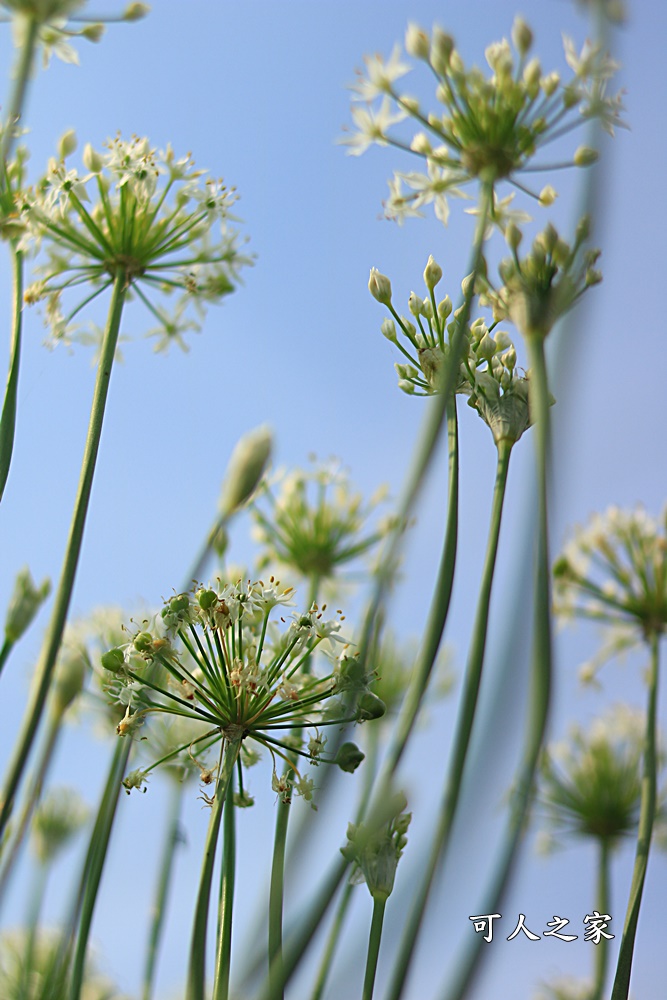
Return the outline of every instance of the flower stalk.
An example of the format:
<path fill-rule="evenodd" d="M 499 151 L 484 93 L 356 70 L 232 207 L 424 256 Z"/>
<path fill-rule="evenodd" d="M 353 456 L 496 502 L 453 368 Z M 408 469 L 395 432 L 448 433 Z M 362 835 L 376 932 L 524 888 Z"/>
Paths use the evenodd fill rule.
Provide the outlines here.
<path fill-rule="evenodd" d="M 0 421 L 0 502 L 4 493 L 12 457 L 15 433 L 19 373 L 21 348 L 23 296 L 23 255 L 17 248 L 15 240 L 10 242 L 10 250 L 12 262 L 13 296 L 12 325 L 10 348 L 10 363 Z"/>

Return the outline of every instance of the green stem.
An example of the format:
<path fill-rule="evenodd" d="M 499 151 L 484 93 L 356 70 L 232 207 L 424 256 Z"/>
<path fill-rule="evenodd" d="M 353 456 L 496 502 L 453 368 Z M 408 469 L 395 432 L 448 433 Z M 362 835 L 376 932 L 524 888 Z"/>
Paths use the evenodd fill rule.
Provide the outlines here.
<path fill-rule="evenodd" d="M 468 661 L 440 814 L 427 865 L 405 928 L 388 995 L 394 1000 L 401 996 L 411 963 L 429 895 L 436 873 L 446 854 L 455 817 L 462 783 L 464 770 L 477 704 L 485 653 L 491 594 L 512 443 L 503 439 L 498 445 L 497 467 L 488 541 Z"/>
<path fill-rule="evenodd" d="M 39 26 L 35 20 L 28 18 L 28 25 L 26 38 L 18 58 L 12 91 L 9 100 L 4 124 L 0 138 L 0 164 L 4 164 L 11 154 L 15 139 L 15 128 L 20 121 L 28 83 L 31 73 Z"/>
<path fill-rule="evenodd" d="M 311 1000 L 321 1000 L 344 923 L 354 886 L 348 882 L 345 886 L 338 905 L 330 930 L 318 973 Z M 370 796 L 377 768 L 380 727 L 374 725 L 368 730 L 369 738 L 369 744 L 363 768 L 364 782 L 360 792 L 359 802 L 354 821 L 355 825 L 359 825 L 362 821 Z"/>
<path fill-rule="evenodd" d="M 610 905 L 609 890 L 609 876 L 610 844 L 607 838 L 602 838 L 599 843 L 598 870 L 596 904 L 599 914 L 608 914 Z M 593 993 L 591 995 L 591 1000 L 603 1000 L 604 987 L 607 975 L 608 959 L 607 939 L 602 938 L 595 948 L 595 973 Z"/>
<path fill-rule="evenodd" d="M 5 638 L 4 642 L 0 651 L 0 672 L 2 671 L 12 649 L 15 643 L 12 640 Z"/>
<path fill-rule="evenodd" d="M 282 926 L 283 914 L 285 854 L 287 831 L 291 807 L 290 803 L 279 799 L 275 828 L 274 845 L 270 883 L 268 941 L 269 975 L 270 991 L 272 1000 L 282 1000 L 284 992 L 283 963 L 283 930 Z M 283 774 L 288 774 L 291 769 L 286 767 Z"/>
<path fill-rule="evenodd" d="M 657 786 L 657 705 L 659 666 L 659 634 L 657 630 L 650 634 L 650 648 L 651 656 L 648 681 L 648 697 L 639 823 L 634 867 L 626 916 L 621 942 L 611 1000 L 625 1000 L 628 996 L 635 939 L 649 854 L 653 826 L 656 810 Z"/>
<path fill-rule="evenodd" d="M 12 874 L 34 811 L 40 799 L 44 783 L 48 770 L 53 758 L 53 754 L 59 733 L 61 720 L 60 716 L 54 714 L 49 717 L 49 723 L 37 764 L 31 786 L 23 803 L 22 810 L 14 831 L 11 843 L 6 849 L 6 854 L 3 858 L 3 865 L 0 874 L 0 899 L 4 896 L 8 882 Z"/>
<path fill-rule="evenodd" d="M 92 920 L 116 812 L 124 774 L 132 747 L 132 741 L 130 737 L 119 738 L 116 744 L 107 780 L 98 811 L 82 873 L 79 893 L 80 911 L 78 922 L 78 931 L 68 992 L 68 1000 L 79 1000 L 82 990 L 87 949 Z"/>
<path fill-rule="evenodd" d="M 157 957 L 162 935 L 166 913 L 168 896 L 173 873 L 176 848 L 181 841 L 180 824 L 180 812 L 185 784 L 176 778 L 172 778 L 165 828 L 166 831 L 159 868 L 158 882 L 151 914 L 151 918 L 142 991 L 142 1000 L 150 1000 L 153 995 L 155 977 L 157 969 Z"/>
<path fill-rule="evenodd" d="M 223 853 L 220 888 L 219 923 L 219 934 L 213 995 L 212 1000 L 227 1000 L 229 993 L 231 959 L 232 925 L 236 864 L 236 833 L 233 783 L 230 782 L 226 796 L 223 825 Z"/>
<path fill-rule="evenodd" d="M 380 946 L 386 899 L 374 898 L 372 919 L 370 932 L 363 989 L 362 1000 L 372 1000 Z"/>
<path fill-rule="evenodd" d="M 380 780 L 381 786 L 394 775 L 412 731 L 427 688 L 446 622 L 450 604 L 456 560 L 458 528 L 459 469 L 458 428 L 455 396 L 448 403 L 449 480 L 447 516 L 443 548 L 436 584 L 427 622 L 419 659 L 414 669 L 405 701 L 401 711 L 383 767 L 383 776 Z"/>
<path fill-rule="evenodd" d="M 240 749 L 240 741 L 230 741 L 225 746 L 217 783 L 205 845 L 200 882 L 193 925 L 187 986 L 186 1000 L 205 1000 L 205 960 L 209 905 L 213 876 L 216 849 L 227 791 Z"/>
<path fill-rule="evenodd" d="M 527 337 L 531 371 L 530 400 L 536 450 L 536 473 L 538 498 L 537 543 L 535 565 L 533 638 L 526 743 L 512 797 L 508 829 L 484 899 L 490 900 L 488 913 L 498 910 L 510 880 L 517 857 L 530 801 L 535 776 L 548 722 L 551 688 L 552 664 L 550 575 L 547 502 L 550 449 L 550 403 L 543 341 Z M 442 993 L 446 1000 L 462 1000 L 467 995 L 471 981 L 480 968 L 480 952 L 483 941 L 481 935 L 475 935 Z"/>
<path fill-rule="evenodd" d="M 22 731 L 16 744 L 6 783 L 0 816 L 0 837 L 3 832 L 11 813 L 16 792 L 22 776 L 43 711 L 65 626 L 81 549 L 86 518 L 99 446 L 112 366 L 119 333 L 121 317 L 127 289 L 125 275 L 121 273 L 115 277 L 106 330 L 102 344 L 79 483 L 61 575 L 49 625 L 36 675 L 32 698 L 25 715 Z"/>
<path fill-rule="evenodd" d="M 19 377 L 22 325 L 23 291 L 23 254 L 16 249 L 16 244 L 11 242 L 13 289 L 13 313 L 10 355 L 10 362 L 0 423 L 0 501 L 3 495 L 10 467 L 15 435 L 18 383 Z"/>

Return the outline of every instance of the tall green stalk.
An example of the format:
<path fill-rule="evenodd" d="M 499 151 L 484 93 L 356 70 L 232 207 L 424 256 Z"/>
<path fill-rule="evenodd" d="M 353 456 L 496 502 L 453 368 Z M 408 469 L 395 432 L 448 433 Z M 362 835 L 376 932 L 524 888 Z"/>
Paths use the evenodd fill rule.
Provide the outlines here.
<path fill-rule="evenodd" d="M 498 910 L 510 880 L 517 857 L 530 802 L 535 776 L 547 728 L 551 690 L 552 663 L 550 569 L 548 523 L 548 486 L 550 455 L 550 402 L 543 339 L 527 338 L 531 372 L 530 398 L 536 453 L 537 510 L 537 538 L 533 593 L 534 597 L 533 630 L 527 728 L 524 750 L 513 789 L 508 827 L 490 882 L 484 894 L 491 912 Z M 480 953 L 483 939 L 476 934 L 440 993 L 447 1000 L 462 1000 L 467 994 L 471 981 L 480 968 Z"/>
<path fill-rule="evenodd" d="M 236 870 L 236 831 L 233 781 L 229 783 L 224 809 L 223 828 L 223 851 L 220 886 L 219 917 L 219 930 L 216 954 L 216 967 L 212 1000 L 228 1000 L 230 979 L 233 911 Z"/>
<path fill-rule="evenodd" d="M 240 740 L 228 741 L 225 745 L 218 777 L 205 845 L 198 893 L 193 924 L 187 984 L 186 1000 L 205 1000 L 205 967 L 208 918 L 216 849 L 226 797 L 240 749 Z"/>
<path fill-rule="evenodd" d="M 512 443 L 504 439 L 498 445 L 496 477 L 492 505 L 489 534 L 468 661 L 442 803 L 427 865 L 414 900 L 401 942 L 388 995 L 393 1000 L 401 996 L 413 956 L 433 881 L 448 849 L 462 783 L 465 764 L 473 726 L 484 661 L 491 594 Z"/>
<path fill-rule="evenodd" d="M 121 789 L 121 781 L 124 774 L 132 747 L 132 738 L 126 737 L 117 740 L 96 820 L 90 839 L 88 851 L 82 872 L 77 906 L 78 916 L 78 929 L 67 996 L 68 1000 L 80 1000 L 83 983 L 89 936 L 100 883 L 105 862 Z"/>
<path fill-rule="evenodd" d="M 269 975 L 270 989 L 272 1000 L 283 1000 L 283 932 L 282 925 L 283 915 L 285 850 L 291 803 L 279 800 L 276 821 L 270 883 L 268 941 Z"/>
<path fill-rule="evenodd" d="M 12 241 L 10 249 L 12 262 L 13 300 L 9 368 L 0 422 L 0 502 L 4 493 L 12 457 L 15 434 L 18 386 L 19 375 L 22 329 L 23 287 L 23 255 L 17 248 L 16 243 Z"/>
<path fill-rule="evenodd" d="M 598 869 L 596 904 L 599 914 L 608 914 L 610 905 L 609 890 L 609 870 L 611 845 L 607 838 L 601 838 L 599 842 Z M 602 939 L 595 947 L 595 967 L 594 986 L 591 1000 L 603 1000 L 603 996 L 608 964 L 608 948 L 606 939 Z"/>
<path fill-rule="evenodd" d="M 181 840 L 180 827 L 180 816 L 184 785 L 178 778 L 170 776 L 169 802 L 165 825 L 164 841 L 158 871 L 158 880 L 155 897 L 152 909 L 142 989 L 142 1000 L 151 1000 L 154 990 L 158 951 L 162 936 L 167 908 L 168 896 L 173 873 L 174 860 L 177 846 Z"/>
<path fill-rule="evenodd" d="M 650 657 L 643 770 L 639 822 L 634 866 L 626 917 L 620 947 L 611 1000 L 627 1000 L 629 989 L 634 946 L 656 810 L 657 788 L 657 706 L 659 667 L 659 631 L 655 628 L 650 634 Z"/>
<path fill-rule="evenodd" d="M 18 57 L 12 90 L 6 108 L 6 115 L 0 139 L 0 165 L 4 164 L 11 154 L 15 139 L 15 127 L 20 124 L 29 79 L 31 75 L 38 36 L 39 26 L 38 22 L 32 18 L 27 18 L 28 23 L 26 36 Z"/>
<path fill-rule="evenodd" d="M 372 1000 L 380 946 L 386 899 L 374 898 L 372 918 L 370 931 L 365 974 L 363 987 L 362 1000 Z"/>
<path fill-rule="evenodd" d="M 120 272 L 115 276 L 106 329 L 103 338 L 79 483 L 60 579 L 36 675 L 31 701 L 26 711 L 21 732 L 16 743 L 5 786 L 0 818 L 0 837 L 12 812 L 15 795 L 23 774 L 44 708 L 66 622 L 78 564 L 100 440 L 111 373 L 127 288 L 125 274 Z"/>

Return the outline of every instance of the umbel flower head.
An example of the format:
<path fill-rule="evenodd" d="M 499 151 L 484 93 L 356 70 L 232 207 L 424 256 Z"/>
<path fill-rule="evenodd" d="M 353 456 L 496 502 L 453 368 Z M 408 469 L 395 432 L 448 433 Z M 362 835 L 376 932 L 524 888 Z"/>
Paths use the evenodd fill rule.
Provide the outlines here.
<path fill-rule="evenodd" d="M 424 271 L 426 294 L 423 299 L 411 291 L 408 306 L 412 319 L 398 313 L 392 305 L 390 280 L 372 269 L 369 288 L 374 297 L 386 305 L 393 317 L 384 319 L 381 327 L 383 335 L 398 347 L 408 362 L 395 363 L 399 388 L 410 395 L 426 396 L 438 394 L 441 390 L 446 370 L 453 362 L 452 341 L 459 326 L 462 309 L 452 312 L 452 302 L 447 294 L 438 302 L 434 290 L 442 276 L 442 270 L 431 255 Z M 488 327 L 482 317 L 464 330 L 464 344 L 454 388 L 456 393 L 468 396 L 468 402 L 491 429 L 496 445 L 503 441 L 516 442 L 531 423 L 529 404 L 529 372 L 521 374 L 516 364 L 516 351 L 508 333 Z M 377 290 L 381 285 L 384 289 L 382 298 L 378 298 Z M 463 281 L 464 292 L 469 278 Z"/>
<path fill-rule="evenodd" d="M 385 706 L 368 689 L 371 680 L 340 634 L 342 618 L 325 619 L 325 607 L 291 614 L 289 623 L 281 616 L 282 629 L 271 617 L 273 611 L 294 606 L 292 588 L 282 589 L 273 578 L 266 584 L 261 581 L 219 585 L 170 598 L 159 615 L 135 629 L 128 643 L 107 652 L 101 661 L 127 710 L 118 727 L 119 735 L 133 735 L 143 718 L 158 711 L 205 724 L 203 733 L 188 740 L 130 778 L 132 787 L 140 787 L 150 770 L 186 751 L 193 759 L 219 743 L 268 748 L 274 762 L 274 789 L 287 801 L 293 788 L 309 800 L 312 793 L 312 780 L 302 775 L 288 754 L 316 763 L 326 761 L 352 771 L 364 756 L 351 744 L 344 744 L 334 756 L 326 756 L 325 728 L 382 716 Z M 279 777 L 275 764 L 278 756 L 288 763 L 292 775 Z M 315 672 L 315 651 L 325 652 L 326 669 Z"/>
<path fill-rule="evenodd" d="M 104 22 L 115 21 L 136 21 L 146 16 L 150 9 L 149 4 L 137 2 L 127 3 L 120 15 L 108 17 L 92 17 L 85 14 L 86 0 L 0 0 L 0 8 L 7 12 L 10 17 L 0 14 L 0 21 L 12 20 L 16 47 L 22 49 L 32 25 L 37 26 L 37 38 L 42 47 L 44 68 L 48 67 L 52 53 L 66 63 L 78 63 L 78 53 L 70 43 L 73 38 L 82 37 L 93 42 L 99 41 L 104 31 Z"/>
<path fill-rule="evenodd" d="M 600 653 L 585 669 L 588 680 L 598 665 L 623 650 L 663 634 L 667 628 L 667 506 L 659 519 L 650 517 L 641 506 L 629 511 L 610 506 L 604 514 L 595 514 L 585 527 L 579 527 L 554 566 L 554 596 L 557 613 L 565 618 L 585 618 L 600 622 L 610 629 L 609 637 Z"/>
<path fill-rule="evenodd" d="M 544 145 L 574 130 L 587 119 L 598 118 L 609 132 L 620 123 L 621 97 L 606 97 L 606 85 L 617 67 L 601 48 L 586 43 L 579 55 L 570 39 L 564 38 L 566 58 L 574 75 L 566 82 L 555 72 L 544 74 L 538 58 L 530 58 L 533 38 L 529 25 L 517 17 L 512 28 L 512 47 L 506 38 L 487 47 L 485 55 L 492 74 L 487 75 L 476 66 L 467 69 L 452 37 L 436 26 L 430 35 L 412 23 L 406 31 L 405 47 L 410 56 L 425 63 L 436 77 L 436 107 L 432 111 L 398 89 L 397 82 L 412 68 L 402 58 L 398 44 L 387 61 L 377 55 L 365 58 L 366 68 L 352 87 L 354 94 L 352 115 L 356 129 L 341 141 L 357 156 L 373 144 L 390 145 L 422 158 L 426 171 L 395 172 L 385 214 L 398 220 L 420 215 L 423 207 L 432 203 L 437 217 L 446 224 L 448 216 L 447 195 L 460 195 L 462 186 L 475 180 L 494 187 L 504 179 L 523 191 L 528 190 L 515 177 L 531 168 L 533 159 Z M 594 150 L 578 149 L 568 165 L 587 165 L 595 160 Z M 419 130 L 411 134 L 393 127 L 410 118 Z"/>
<path fill-rule="evenodd" d="M 54 341 L 70 339 L 73 332 L 72 322 L 81 309 L 122 276 L 128 288 L 143 302 L 158 324 L 148 335 L 158 335 L 157 351 L 175 342 L 184 348 L 183 333 L 201 327 L 192 312 L 200 319 L 208 303 L 215 303 L 234 290 L 240 269 L 252 261 L 238 250 L 239 239 L 230 210 L 236 199 L 235 192 L 195 167 L 189 154 L 177 160 L 170 146 L 158 154 L 145 138 L 132 137 L 128 142 L 117 135 L 100 153 L 88 145 L 82 154 L 86 175 L 67 167 L 66 159 L 77 145 L 72 132 L 61 139 L 60 159 L 52 159 L 46 176 L 24 195 L 21 207 L 26 229 L 19 247 L 35 251 L 44 241 L 49 259 L 38 268 L 39 280 L 24 292 L 27 303 L 46 301 L 46 316 Z M 64 293 L 79 292 L 79 302 L 63 314 L 61 301 Z M 170 314 L 154 298 L 165 293 L 178 297 Z"/>
<path fill-rule="evenodd" d="M 297 575 L 315 582 L 330 580 L 345 566 L 362 556 L 375 546 L 390 529 L 392 522 L 387 517 L 374 528 L 368 526 L 376 507 L 386 498 L 386 488 L 381 488 L 365 503 L 361 493 L 353 489 L 348 475 L 337 462 L 315 464 L 312 470 L 297 469 L 278 473 L 271 483 L 267 482 L 251 509 L 256 526 L 254 534 L 262 549 L 259 559 L 260 569 L 270 565 L 285 567 L 293 577 Z"/>
<path fill-rule="evenodd" d="M 544 755 L 541 786 L 537 801 L 544 809 L 555 840 L 567 836 L 597 840 L 613 847 L 623 839 L 636 835 L 640 807 L 642 759 L 644 739 L 644 714 L 619 704 L 591 723 L 587 730 L 577 724 L 571 727 L 568 739 L 563 743 L 552 746 Z"/>
<path fill-rule="evenodd" d="M 553 225 L 549 224 L 535 239 L 529 253 L 521 260 L 517 253 L 523 236 L 516 226 L 509 224 L 505 234 L 512 256 L 503 260 L 498 268 L 502 286 L 497 289 L 486 275 L 479 280 L 481 302 L 492 307 L 495 321 L 510 319 L 525 338 L 544 339 L 559 319 L 571 309 L 588 288 L 600 282 L 603 278 L 595 266 L 601 252 L 596 249 L 583 249 L 589 233 L 589 220 L 584 216 L 577 227 L 574 243 L 570 245 L 561 238 Z"/>

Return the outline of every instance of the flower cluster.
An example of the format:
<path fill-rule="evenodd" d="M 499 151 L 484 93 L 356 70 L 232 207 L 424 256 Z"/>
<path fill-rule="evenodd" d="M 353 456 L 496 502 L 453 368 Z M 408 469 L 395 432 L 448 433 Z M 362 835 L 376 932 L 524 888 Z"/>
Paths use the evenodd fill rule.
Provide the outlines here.
<path fill-rule="evenodd" d="M 0 7 L 8 13 L 9 17 L 0 14 L 0 21 L 13 20 L 15 47 L 23 48 L 33 25 L 37 28 L 37 38 L 42 47 L 43 66 L 48 67 L 52 53 L 66 63 L 78 63 L 78 55 L 71 43 L 72 38 L 80 37 L 93 42 L 99 41 L 105 31 L 103 21 L 136 21 L 146 16 L 150 9 L 146 3 L 136 2 L 128 3 L 120 16 L 92 19 L 81 12 L 87 0 L 0 0 Z"/>
<path fill-rule="evenodd" d="M 557 614 L 567 618 L 588 618 L 611 627 L 608 640 L 597 657 L 586 666 L 584 676 L 591 680 L 596 668 L 607 659 L 640 642 L 647 642 L 655 635 L 663 635 L 667 627 L 667 507 L 658 520 L 650 517 L 642 507 L 627 511 L 611 506 L 605 513 L 594 515 L 585 528 L 578 528 L 554 566 L 555 583 L 554 594 Z"/>
<path fill-rule="evenodd" d="M 266 503 L 254 502 L 252 511 L 256 526 L 254 534 L 262 549 L 258 566 L 279 565 L 315 583 L 332 579 L 342 567 L 366 553 L 384 537 L 393 522 L 387 517 L 373 530 L 366 527 L 376 508 L 386 498 L 386 488 L 380 488 L 366 503 L 360 493 L 352 489 L 348 476 L 336 462 L 316 465 L 311 471 L 297 470 L 278 473 L 273 481 L 278 488 L 276 494 L 268 482 L 258 500 L 264 499 Z"/>
<path fill-rule="evenodd" d="M 547 144 L 570 132 L 587 119 L 597 118 L 611 134 L 615 125 L 621 125 L 621 96 L 607 96 L 606 87 L 617 66 L 599 47 L 586 43 L 579 55 L 569 37 L 564 39 L 566 60 L 574 75 L 565 83 L 557 72 L 544 73 L 538 59 L 529 57 L 533 39 L 532 31 L 521 18 L 516 18 L 512 31 L 513 52 L 507 38 L 488 47 L 485 53 L 492 74 L 488 77 L 477 66 L 467 69 L 452 37 L 436 26 L 430 35 L 412 23 L 407 30 L 404 44 L 409 55 L 425 63 L 436 77 L 437 111 L 424 109 L 416 98 L 399 92 L 395 83 L 412 68 L 402 58 L 398 44 L 387 61 L 377 55 L 365 58 L 366 70 L 352 87 L 355 95 L 352 115 L 356 129 L 341 141 L 357 156 L 373 144 L 394 146 L 426 161 L 426 171 L 396 172 L 390 184 L 390 196 L 385 206 L 387 216 L 398 220 L 421 215 L 423 207 L 432 203 L 437 217 L 445 224 L 449 214 L 447 195 L 461 195 L 460 187 L 475 179 L 492 187 L 505 179 L 524 192 L 528 190 L 516 180 L 516 174 L 530 170 L 533 157 Z M 597 158 L 594 151 L 581 146 L 567 165 L 587 166 Z M 409 118 L 419 127 L 412 136 L 394 132 L 392 127 Z M 549 204 L 554 193 L 550 188 L 534 196 Z M 502 213 L 493 220 L 502 223 Z"/>
<path fill-rule="evenodd" d="M 385 319 L 382 325 L 382 334 L 399 349 L 408 362 L 395 363 L 399 388 L 410 395 L 429 396 L 441 391 L 445 370 L 454 363 L 452 343 L 460 323 L 461 309 L 452 312 L 452 305 L 449 295 L 437 302 L 434 289 L 442 278 L 442 270 L 431 255 L 423 273 L 427 294 L 422 299 L 412 291 L 407 304 L 413 321 L 398 313 L 393 306 L 389 279 L 372 268 L 369 288 L 374 297 L 386 305 L 393 317 Z M 463 348 L 458 360 L 458 372 L 454 387 L 455 392 L 469 397 L 469 403 L 491 429 L 496 445 L 503 441 L 516 442 L 530 424 L 529 399 L 529 373 L 520 374 L 514 345 L 506 332 L 495 329 L 497 322 L 489 330 L 483 318 L 478 318 L 464 333 Z M 399 329 L 405 343 L 399 339 Z"/>
<path fill-rule="evenodd" d="M 389 798 L 382 808 L 384 816 L 374 815 L 364 824 L 358 825 L 350 823 L 347 832 L 348 844 L 340 850 L 346 860 L 354 865 L 350 881 L 354 884 L 366 883 L 373 900 L 386 901 L 393 890 L 397 866 L 407 843 L 407 832 L 411 819 L 411 813 L 406 812 L 407 802 L 404 795 L 400 793 Z"/>
<path fill-rule="evenodd" d="M 48 259 L 38 270 L 39 280 L 24 292 L 27 303 L 46 300 L 46 318 L 55 341 L 72 338 L 72 321 L 83 307 L 121 277 L 157 320 L 159 325 L 148 333 L 160 337 L 155 349 L 164 349 L 174 341 L 184 348 L 183 333 L 200 329 L 189 308 L 191 304 L 200 318 L 207 303 L 216 302 L 234 290 L 240 268 L 251 263 L 250 258 L 240 253 L 238 231 L 230 225 L 236 194 L 221 181 L 205 178 L 189 154 L 177 160 L 170 146 L 158 154 L 145 138 L 134 137 L 128 141 L 116 136 L 101 153 L 87 145 L 82 156 L 87 175 L 67 167 L 66 158 L 76 149 L 76 136 L 67 132 L 60 142 L 60 159 L 52 159 L 46 176 L 23 196 L 21 206 L 25 230 L 19 245 L 22 250 L 37 249 L 43 240 L 47 243 Z M 180 295 L 171 316 L 152 301 L 155 292 Z M 65 315 L 60 301 L 64 292 L 84 289 L 84 297 Z"/>
<path fill-rule="evenodd" d="M 273 786 L 286 799 L 293 788 L 308 799 L 312 793 L 312 780 L 301 775 L 294 761 L 299 756 L 314 764 L 324 760 L 352 771 L 363 757 L 353 744 L 343 744 L 335 756 L 327 756 L 322 728 L 382 716 L 385 706 L 368 689 L 372 677 L 368 676 L 340 633 L 342 617 L 324 618 L 325 607 L 313 606 L 305 613 L 292 613 L 283 630 L 270 618 L 273 609 L 294 607 L 292 588 L 282 589 L 273 578 L 266 584 L 262 581 L 219 585 L 173 596 L 154 619 L 140 623 L 128 642 L 107 652 L 101 661 L 127 710 L 117 729 L 120 735 L 132 735 L 146 716 L 154 712 L 165 713 L 200 724 L 201 733 L 186 740 L 146 768 L 126 777 L 126 787 L 141 787 L 151 769 L 184 753 L 199 765 L 197 758 L 215 744 L 247 746 L 246 740 L 269 750 L 274 761 Z M 315 650 L 325 653 L 326 670 L 314 672 Z M 279 777 L 276 767 L 277 756 L 287 762 L 291 775 Z M 212 778 L 217 769 L 200 765 Z"/>
<path fill-rule="evenodd" d="M 577 227 L 574 242 L 571 247 L 550 223 L 536 238 L 529 253 L 521 260 L 517 254 L 523 235 L 513 223 L 506 228 L 505 236 L 512 255 L 499 264 L 499 273 L 502 285 L 496 288 L 486 274 L 479 280 L 481 304 L 491 306 L 495 321 L 510 319 L 524 337 L 544 338 L 560 318 L 572 308 L 587 289 L 603 280 L 595 266 L 601 253 L 596 249 L 584 249 L 590 227 L 588 217 L 583 217 Z"/>
<path fill-rule="evenodd" d="M 553 832 L 559 836 L 565 834 L 601 841 L 611 846 L 636 833 L 641 799 L 641 767 L 644 738 L 644 714 L 620 704 L 593 722 L 587 731 L 577 725 L 572 726 L 567 742 L 552 746 L 545 755 L 542 770 L 542 785 L 538 800 L 546 810 Z"/>

